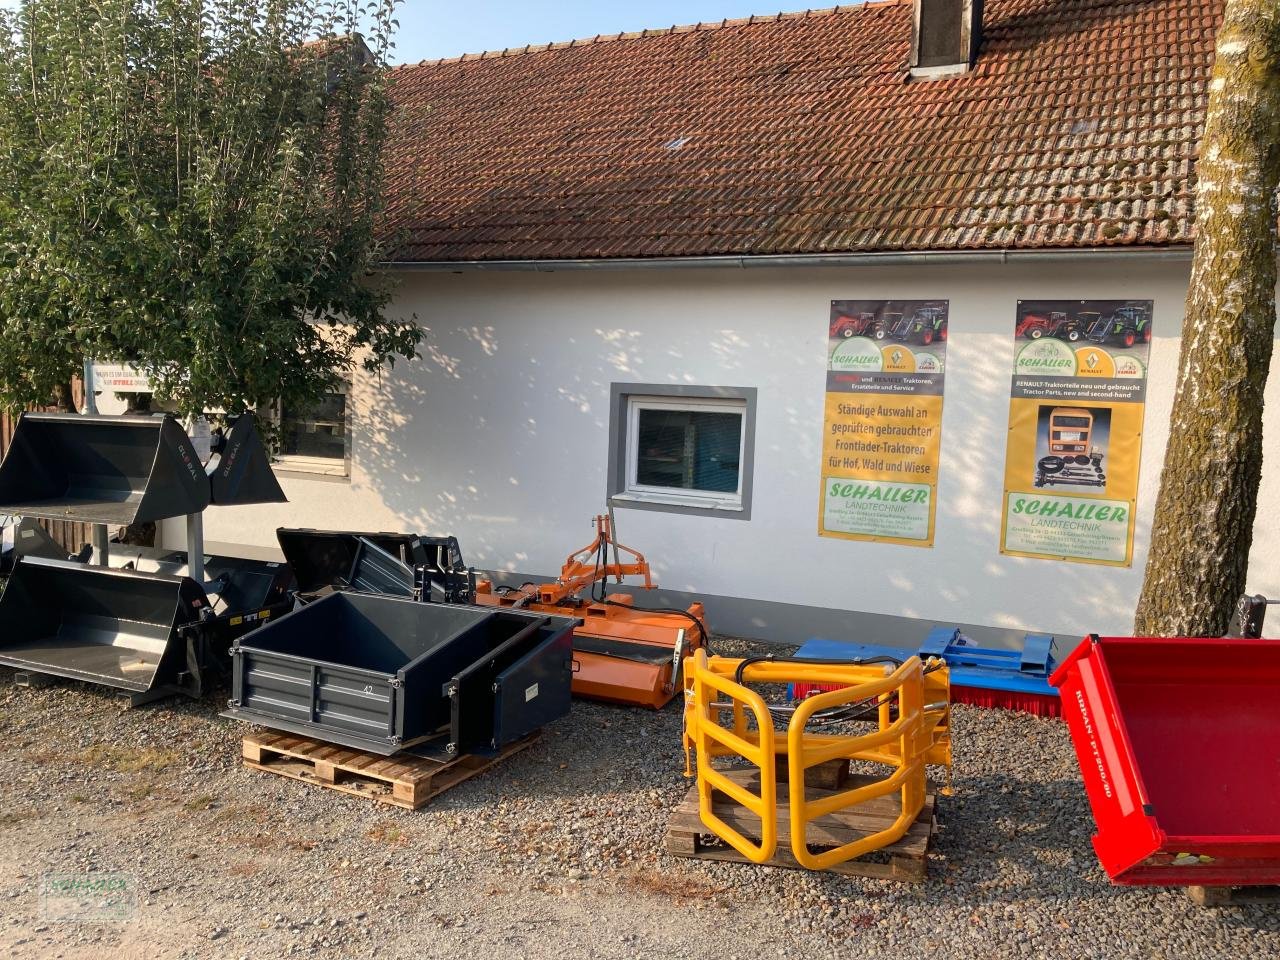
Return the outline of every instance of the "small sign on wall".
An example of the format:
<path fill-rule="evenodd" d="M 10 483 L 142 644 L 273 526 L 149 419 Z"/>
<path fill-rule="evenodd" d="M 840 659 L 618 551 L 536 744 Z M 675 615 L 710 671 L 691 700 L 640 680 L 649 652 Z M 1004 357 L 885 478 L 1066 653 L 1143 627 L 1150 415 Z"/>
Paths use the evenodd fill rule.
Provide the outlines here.
<path fill-rule="evenodd" d="M 819 532 L 822 536 L 929 547 L 933 544 L 949 315 L 949 301 L 875 301 L 833 300 L 830 315 Z"/>
<path fill-rule="evenodd" d="M 1015 362 L 1012 380 L 1004 489 L 1001 552 L 1012 555 L 1120 566 L 1131 566 L 1153 304 L 1151 300 L 1077 300 L 1069 301 L 1019 301 L 1015 322 Z"/>
<path fill-rule="evenodd" d="M 93 378 L 93 388 L 95 392 L 114 393 L 153 393 L 151 382 L 145 374 L 126 364 L 96 363 L 92 364 Z"/>

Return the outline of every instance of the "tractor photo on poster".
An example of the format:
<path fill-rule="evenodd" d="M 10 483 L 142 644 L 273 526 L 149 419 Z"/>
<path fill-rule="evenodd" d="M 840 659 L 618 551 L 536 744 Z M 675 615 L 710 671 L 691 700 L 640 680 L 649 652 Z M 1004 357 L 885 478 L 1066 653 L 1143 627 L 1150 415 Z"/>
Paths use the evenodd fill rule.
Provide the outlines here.
<path fill-rule="evenodd" d="M 946 344 L 949 333 L 948 302 L 943 300 L 894 301 L 840 300 L 832 302 L 828 352 L 832 369 L 864 369 L 865 358 L 880 355 L 880 369 L 895 372 L 941 372 L 944 365 Z"/>
<path fill-rule="evenodd" d="M 1056 375 L 1144 378 L 1152 331 L 1152 302 L 1120 300 L 1042 301 L 1019 301 L 1014 333 L 1017 356 L 1033 359 L 1060 344 L 1063 354 L 1070 352 L 1077 358 L 1077 368 L 1069 373 L 1064 365 Z M 1028 368 L 1019 362 L 1021 372 L 1053 375 L 1051 370 Z"/>

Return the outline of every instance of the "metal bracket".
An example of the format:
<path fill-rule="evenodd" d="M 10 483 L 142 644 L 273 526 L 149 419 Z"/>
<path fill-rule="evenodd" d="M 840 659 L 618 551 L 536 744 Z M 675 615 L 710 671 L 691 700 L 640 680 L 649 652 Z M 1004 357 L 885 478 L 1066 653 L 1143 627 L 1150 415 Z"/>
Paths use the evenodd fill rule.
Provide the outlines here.
<path fill-rule="evenodd" d="M 682 628 L 677 631 L 677 639 L 674 646 L 673 655 L 671 680 L 664 685 L 664 693 L 671 693 L 676 687 L 679 681 L 684 659 L 683 655 L 686 631 Z"/>

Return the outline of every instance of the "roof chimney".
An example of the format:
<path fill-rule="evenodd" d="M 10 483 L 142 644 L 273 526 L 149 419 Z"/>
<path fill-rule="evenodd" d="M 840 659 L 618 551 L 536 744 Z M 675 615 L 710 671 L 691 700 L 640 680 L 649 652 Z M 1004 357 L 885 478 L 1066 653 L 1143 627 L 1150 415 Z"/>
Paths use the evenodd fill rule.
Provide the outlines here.
<path fill-rule="evenodd" d="M 925 79 L 953 75 L 968 71 L 975 61 L 981 40 L 982 14 L 982 0 L 914 0 L 910 72 L 912 77 Z"/>

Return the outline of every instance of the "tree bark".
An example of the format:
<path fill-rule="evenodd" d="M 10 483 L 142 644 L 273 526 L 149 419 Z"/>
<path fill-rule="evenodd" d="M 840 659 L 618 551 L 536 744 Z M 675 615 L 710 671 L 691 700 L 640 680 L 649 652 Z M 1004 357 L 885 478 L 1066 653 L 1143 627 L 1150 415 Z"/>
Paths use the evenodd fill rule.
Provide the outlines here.
<path fill-rule="evenodd" d="M 1245 589 L 1262 463 L 1262 411 L 1276 318 L 1276 210 L 1273 202 L 1280 174 L 1280 5 L 1273 0 L 1228 0 L 1220 30 L 1197 169 L 1196 238 L 1173 411 L 1144 582 L 1135 618 L 1135 632 L 1141 636 L 1220 636 L 1226 631 L 1236 600 Z"/>

